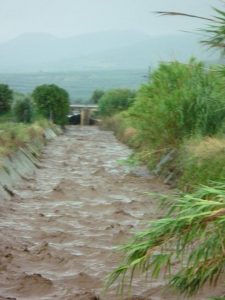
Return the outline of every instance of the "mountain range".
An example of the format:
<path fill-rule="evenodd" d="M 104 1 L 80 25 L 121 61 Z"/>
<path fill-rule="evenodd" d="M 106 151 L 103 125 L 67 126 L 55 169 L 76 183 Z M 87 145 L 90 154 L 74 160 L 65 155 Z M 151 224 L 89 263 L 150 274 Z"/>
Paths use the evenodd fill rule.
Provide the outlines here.
<path fill-rule="evenodd" d="M 199 44 L 198 37 L 193 34 L 187 33 L 180 33 L 172 35 L 160 36 L 150 36 L 142 32 L 124 31 L 105 31 L 80 35 L 67 38 L 59 38 L 49 34 L 43 33 L 27 33 L 0 45 L 0 73 L 27 72 L 61 72 L 91 70 L 116 70 L 145 69 L 156 65 L 160 61 L 176 60 L 186 61 L 193 55 L 202 60 L 212 60 L 216 59 L 216 54 L 211 55 Z"/>

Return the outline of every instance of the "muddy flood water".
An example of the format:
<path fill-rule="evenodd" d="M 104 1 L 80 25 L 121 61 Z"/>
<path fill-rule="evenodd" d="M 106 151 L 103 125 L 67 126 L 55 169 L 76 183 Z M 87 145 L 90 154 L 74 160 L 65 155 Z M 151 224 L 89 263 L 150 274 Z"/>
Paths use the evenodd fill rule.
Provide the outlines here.
<path fill-rule="evenodd" d="M 168 188 L 151 176 L 141 167 L 131 168 L 119 162 L 129 157 L 131 151 L 126 146 L 118 142 L 111 132 L 100 131 L 97 127 L 74 127 L 68 128 L 65 134 L 58 137 L 45 147 L 42 154 L 40 164 L 41 168 L 35 170 L 34 176 L 17 185 L 13 199 L 0 204 L 0 300 L 6 299 L 29 300 L 37 299 L 50 300 L 54 299 L 71 300 L 110 300 L 121 299 L 116 296 L 116 288 L 112 287 L 107 294 L 103 294 L 102 290 L 105 277 L 117 264 L 122 256 L 114 250 L 115 246 L 125 242 L 135 230 L 142 228 L 146 222 L 156 217 L 158 213 L 156 199 L 152 199 L 145 192 L 155 192 L 166 193 Z M 147 281 L 143 278 L 136 281 L 131 295 L 124 295 L 123 299 L 170 300 L 183 298 L 168 290 L 163 280 Z M 192 299 L 206 299 L 203 294 Z M 205 294 L 210 295 L 210 289 L 206 289 Z"/>

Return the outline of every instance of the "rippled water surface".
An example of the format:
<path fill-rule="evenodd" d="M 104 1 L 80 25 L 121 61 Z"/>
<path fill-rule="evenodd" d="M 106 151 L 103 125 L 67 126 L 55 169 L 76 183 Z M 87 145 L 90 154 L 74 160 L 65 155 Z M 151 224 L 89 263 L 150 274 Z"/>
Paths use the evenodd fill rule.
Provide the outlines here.
<path fill-rule="evenodd" d="M 115 287 L 111 288 L 107 294 L 102 294 L 102 290 L 104 278 L 117 264 L 120 260 L 120 254 L 113 249 L 128 239 L 134 231 L 141 228 L 149 220 L 157 217 L 157 206 L 154 199 L 149 197 L 145 192 L 167 192 L 167 188 L 142 170 L 132 170 L 118 162 L 128 157 L 131 152 L 128 148 L 117 141 L 111 132 L 101 131 L 94 127 L 69 127 L 65 134 L 58 137 L 46 146 L 41 157 L 41 168 L 36 170 L 34 176 L 16 186 L 14 199 L 0 204 L 0 300 L 7 299 L 35 299 L 50 300 L 54 299 L 71 300 L 112 300 L 117 299 Z M 181 298 L 165 288 L 164 280 L 147 282 L 139 279 L 134 283 L 133 296 L 124 296 L 124 299 L 147 299 L 156 300 Z M 194 299 L 204 299 L 199 296 Z"/>

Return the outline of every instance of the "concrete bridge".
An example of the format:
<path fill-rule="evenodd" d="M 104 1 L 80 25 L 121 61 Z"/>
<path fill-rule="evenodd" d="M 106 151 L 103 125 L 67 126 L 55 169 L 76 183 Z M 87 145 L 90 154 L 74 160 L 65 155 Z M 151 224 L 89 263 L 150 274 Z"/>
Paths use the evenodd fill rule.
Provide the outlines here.
<path fill-rule="evenodd" d="M 71 103 L 70 108 L 72 115 L 80 115 L 80 124 L 83 125 L 90 125 L 91 113 L 98 110 L 98 105 L 90 104 L 85 105 L 81 104 L 72 104 Z"/>

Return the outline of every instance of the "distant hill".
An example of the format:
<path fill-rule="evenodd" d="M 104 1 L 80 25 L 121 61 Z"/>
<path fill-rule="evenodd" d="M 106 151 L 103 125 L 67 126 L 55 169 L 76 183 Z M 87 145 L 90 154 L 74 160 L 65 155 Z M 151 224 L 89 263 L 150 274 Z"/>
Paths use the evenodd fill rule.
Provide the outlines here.
<path fill-rule="evenodd" d="M 196 36 L 188 33 L 181 33 L 176 35 L 152 37 L 140 32 L 122 31 L 106 31 L 81 35 L 68 38 L 58 38 L 48 34 L 38 33 L 31 33 L 22 35 L 6 43 L 0 45 L 0 73 L 25 72 L 38 72 L 42 71 L 47 72 L 58 71 L 56 72 L 67 71 L 94 70 L 141 69 L 156 65 L 159 60 L 171 60 L 173 59 L 186 60 L 192 55 L 204 60 L 211 60 L 216 59 L 216 56 L 210 56 L 199 44 Z"/>
<path fill-rule="evenodd" d="M 51 84 L 53 83 L 67 90 L 70 96 L 71 102 L 77 103 L 89 101 L 94 90 L 99 89 L 106 90 L 116 88 L 124 88 L 137 89 L 148 80 L 148 69 L 143 70 L 113 70 L 87 71 L 65 72 L 59 72 L 13 73 L 0 73 L 0 82 L 7 84 L 15 91 L 26 94 L 30 94 L 38 85 L 47 84 Z"/>

